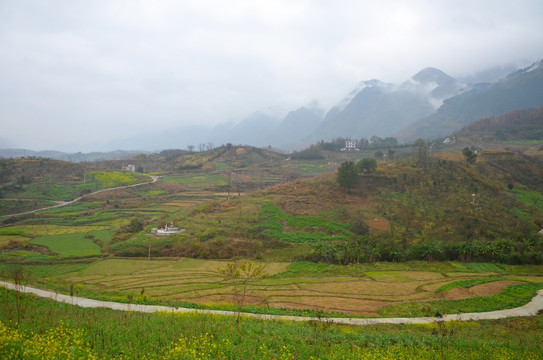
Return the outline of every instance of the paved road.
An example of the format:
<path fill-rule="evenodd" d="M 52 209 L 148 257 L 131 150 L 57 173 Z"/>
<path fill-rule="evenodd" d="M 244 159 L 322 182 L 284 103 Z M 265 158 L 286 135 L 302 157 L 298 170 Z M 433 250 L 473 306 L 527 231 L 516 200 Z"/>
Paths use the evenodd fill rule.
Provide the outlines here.
<path fill-rule="evenodd" d="M 420 324 L 437 322 L 442 321 L 461 321 L 484 320 L 500 319 L 512 317 L 521 317 L 534 316 L 543 310 L 543 289 L 538 291 L 532 300 L 527 304 L 518 308 L 479 313 L 452 314 L 442 318 L 423 317 L 418 318 L 324 318 L 289 316 L 243 313 L 243 316 L 269 320 L 312 321 L 322 321 L 331 323 L 355 325 L 394 324 Z M 139 305 L 96 300 L 73 296 L 64 295 L 27 286 L 17 286 L 11 283 L 0 281 L 0 286 L 15 290 L 33 294 L 43 298 L 47 298 L 59 302 L 87 308 L 106 308 L 115 310 L 126 311 L 151 313 L 156 312 L 177 312 L 209 314 L 232 316 L 238 315 L 236 312 L 228 311 L 195 309 L 150 305 Z"/>
<path fill-rule="evenodd" d="M 135 187 L 148 184 L 155 183 L 159 178 L 159 176 L 151 176 L 152 180 L 153 181 L 129 185 L 116 187 L 99 190 L 82 196 L 74 199 L 70 201 L 62 201 L 58 204 L 53 206 L 46 207 L 25 212 L 14 214 L 4 215 L 2 216 L 8 217 L 33 213 L 37 212 L 51 209 L 66 206 L 72 204 L 86 197 L 97 194 L 109 191 Z"/>

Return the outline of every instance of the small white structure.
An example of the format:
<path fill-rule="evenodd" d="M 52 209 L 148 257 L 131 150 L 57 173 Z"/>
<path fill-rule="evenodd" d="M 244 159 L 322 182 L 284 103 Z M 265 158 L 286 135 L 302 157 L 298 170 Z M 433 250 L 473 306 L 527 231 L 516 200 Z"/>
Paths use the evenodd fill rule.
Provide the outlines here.
<path fill-rule="evenodd" d="M 352 151 L 356 149 L 356 141 L 348 140 L 346 140 L 345 143 L 345 147 L 347 151 Z"/>
<path fill-rule="evenodd" d="M 182 233 L 186 230 L 184 229 L 178 229 L 180 228 L 174 226 L 173 221 L 169 227 L 167 223 L 164 228 L 156 229 L 152 229 L 150 232 L 159 236 L 168 236 L 172 234 Z"/>
<path fill-rule="evenodd" d="M 130 165 L 123 166 L 123 170 L 134 172 L 136 171 L 136 166 L 132 164 L 128 164 Z"/>
<path fill-rule="evenodd" d="M 450 137 L 452 138 L 447 137 L 446 139 L 442 141 L 442 144 L 448 145 L 455 144 L 456 142 L 456 137 Z"/>

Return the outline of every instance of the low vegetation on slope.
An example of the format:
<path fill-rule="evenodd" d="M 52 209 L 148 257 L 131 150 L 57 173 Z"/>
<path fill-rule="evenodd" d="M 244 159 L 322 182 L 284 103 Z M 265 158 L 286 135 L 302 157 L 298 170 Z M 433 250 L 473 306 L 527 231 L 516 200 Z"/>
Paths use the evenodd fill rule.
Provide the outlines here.
<path fill-rule="evenodd" d="M 379 261 L 434 260 L 491 261 L 510 263 L 542 263 L 542 239 L 536 234 L 543 224 L 543 199 L 540 193 L 543 182 L 543 169 L 535 159 L 506 152 L 480 154 L 475 165 L 435 158 L 429 159 L 423 168 L 415 161 L 382 162 L 375 172 L 364 173 L 359 176 L 354 187 L 347 192 L 337 184 L 335 174 L 331 173 L 308 180 L 301 180 L 275 186 L 245 197 L 236 197 L 203 205 L 181 216 L 171 218 L 188 230 L 184 234 L 153 242 L 157 255 L 198 257 L 205 258 L 229 258 L 235 256 L 267 257 L 286 249 L 297 258 L 336 263 L 350 263 Z M 148 241 L 141 235 L 113 248 L 118 255 L 146 255 Z"/>

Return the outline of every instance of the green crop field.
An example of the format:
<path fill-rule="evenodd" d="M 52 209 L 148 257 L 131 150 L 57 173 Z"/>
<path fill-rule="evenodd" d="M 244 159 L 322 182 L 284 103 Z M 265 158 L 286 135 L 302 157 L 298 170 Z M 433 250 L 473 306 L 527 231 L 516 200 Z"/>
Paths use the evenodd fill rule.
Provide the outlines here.
<path fill-rule="evenodd" d="M 139 182 L 151 180 L 149 176 L 130 172 L 110 171 L 112 172 L 95 171 L 87 173 L 87 176 L 95 181 L 99 184 L 100 188 L 108 188 L 125 185 L 130 185 L 135 184 Z"/>
<path fill-rule="evenodd" d="M 35 238 L 31 240 L 31 244 L 43 246 L 60 255 L 65 257 L 92 256 L 100 254 L 100 247 L 93 242 L 92 240 L 81 233 L 75 233 L 71 234 L 48 235 Z"/>

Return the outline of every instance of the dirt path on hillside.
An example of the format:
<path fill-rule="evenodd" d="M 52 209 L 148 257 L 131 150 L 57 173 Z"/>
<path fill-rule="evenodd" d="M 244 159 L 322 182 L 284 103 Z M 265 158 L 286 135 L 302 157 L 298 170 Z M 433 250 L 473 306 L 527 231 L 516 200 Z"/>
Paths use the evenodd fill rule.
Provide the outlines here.
<path fill-rule="evenodd" d="M 55 201 L 59 204 L 51 206 L 42 208 L 20 213 L 4 215 L 0 216 L 1 217 L 9 217 L 28 214 L 51 209 L 57 208 L 69 205 L 74 203 L 86 197 L 90 196 L 109 191 L 135 187 L 155 183 L 161 177 L 157 176 L 151 176 L 152 180 L 153 181 L 129 185 L 116 187 L 98 190 L 93 192 L 74 199 L 69 201 Z"/>
<path fill-rule="evenodd" d="M 532 300 L 527 304 L 518 308 L 501 310 L 481 313 L 470 313 L 449 315 L 443 318 L 433 318 L 429 317 L 413 318 L 323 318 L 243 313 L 243 316 L 269 320 L 312 321 L 321 321 L 330 323 L 354 325 L 395 324 L 416 324 L 431 323 L 443 321 L 467 321 L 501 319 L 512 317 L 521 317 L 534 316 L 543 310 L 543 289 L 538 291 Z M 55 301 L 72 305 L 88 308 L 105 308 L 122 311 L 142 312 L 146 313 L 161 312 L 187 312 L 231 316 L 237 315 L 237 313 L 231 311 L 211 310 L 193 309 L 172 307 L 151 305 L 139 305 L 96 300 L 73 296 L 64 295 L 53 292 L 22 285 L 17 286 L 11 283 L 0 281 L 0 285 L 9 289 L 37 295 L 39 297 L 51 299 Z"/>

